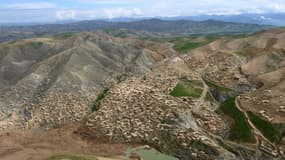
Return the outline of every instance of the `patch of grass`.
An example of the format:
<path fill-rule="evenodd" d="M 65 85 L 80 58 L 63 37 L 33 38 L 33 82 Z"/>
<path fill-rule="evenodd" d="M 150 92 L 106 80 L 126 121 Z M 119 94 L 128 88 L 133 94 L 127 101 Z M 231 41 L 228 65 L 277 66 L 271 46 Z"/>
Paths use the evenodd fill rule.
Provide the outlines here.
<path fill-rule="evenodd" d="M 65 32 L 67 33 L 59 33 L 53 36 L 57 39 L 66 39 L 72 37 L 74 33 L 70 32 Z"/>
<path fill-rule="evenodd" d="M 214 88 L 218 91 L 223 92 L 229 92 L 234 91 L 232 89 L 218 85 L 213 82 L 209 81 L 206 81 L 206 83 L 210 86 L 208 87 Z"/>
<path fill-rule="evenodd" d="M 191 50 L 208 44 L 218 39 L 220 37 L 216 35 L 204 35 L 206 36 L 202 36 L 205 40 L 201 42 L 196 42 L 191 39 L 194 38 L 194 39 L 200 37 L 198 36 L 192 36 L 192 38 L 188 39 L 190 38 L 184 37 L 187 39 L 189 40 L 183 41 L 183 40 L 181 41 L 182 38 L 177 39 L 173 39 L 172 41 L 175 45 L 174 44 L 174 48 L 176 51 L 184 53 Z"/>
<path fill-rule="evenodd" d="M 14 41 L 10 41 L 9 44 L 14 44 L 18 41 L 16 40 L 12 40 Z"/>
<path fill-rule="evenodd" d="M 126 38 L 127 37 L 126 33 L 122 32 L 118 32 L 114 34 L 115 37 Z"/>
<path fill-rule="evenodd" d="M 215 101 L 213 95 L 212 97 L 211 93 L 207 92 L 205 99 L 206 100 L 212 102 L 214 102 Z"/>
<path fill-rule="evenodd" d="M 234 53 L 237 55 L 242 56 L 246 56 L 246 52 L 242 51 L 235 51 Z"/>
<path fill-rule="evenodd" d="M 67 155 L 55 155 L 57 156 L 52 156 L 47 159 L 48 160 L 98 160 L 95 158 L 87 158 L 79 156 Z"/>
<path fill-rule="evenodd" d="M 229 139 L 234 141 L 243 142 L 255 142 L 255 139 L 250 126 L 247 121 L 245 115 L 236 107 L 235 102 L 235 98 L 231 98 L 226 101 L 222 103 L 220 107 L 223 113 L 227 115 L 234 120 L 234 124 L 231 126 L 229 135 Z"/>
<path fill-rule="evenodd" d="M 104 89 L 101 93 L 100 92 L 96 99 L 94 105 L 93 103 L 92 111 L 95 112 L 93 111 L 98 111 L 99 110 L 100 102 L 101 100 L 105 98 L 108 93 L 109 89 L 108 88 Z"/>
<path fill-rule="evenodd" d="M 188 51 L 199 47 L 203 45 L 202 44 L 201 42 L 194 42 L 190 41 L 188 42 L 175 44 L 174 47 L 174 49 L 180 52 L 186 52 Z"/>
<path fill-rule="evenodd" d="M 212 42 L 218 39 L 218 36 L 216 35 L 208 35 L 204 37 L 207 41 L 208 42 Z"/>
<path fill-rule="evenodd" d="M 30 45 L 34 48 L 39 48 L 43 46 L 43 42 L 31 42 Z"/>
<path fill-rule="evenodd" d="M 249 35 L 245 34 L 237 34 L 235 35 L 228 35 L 227 37 L 233 38 L 234 39 L 238 39 L 245 38 Z"/>
<path fill-rule="evenodd" d="M 280 143 L 282 140 L 282 136 L 278 129 L 274 127 L 271 123 L 257 116 L 251 112 L 248 112 L 248 115 L 251 121 L 262 133 L 262 134 L 272 142 L 275 143 Z"/>
<path fill-rule="evenodd" d="M 175 88 L 171 91 L 170 95 L 174 97 L 190 97 L 199 98 L 201 95 L 203 91 L 202 86 L 203 88 L 203 83 L 199 81 L 195 81 L 183 80 L 179 82 L 178 83 Z"/>

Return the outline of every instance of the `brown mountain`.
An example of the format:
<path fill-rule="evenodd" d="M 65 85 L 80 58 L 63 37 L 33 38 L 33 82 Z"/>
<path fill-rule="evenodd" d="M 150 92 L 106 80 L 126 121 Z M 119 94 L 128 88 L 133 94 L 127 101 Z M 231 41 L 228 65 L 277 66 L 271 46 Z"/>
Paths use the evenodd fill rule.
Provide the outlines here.
<path fill-rule="evenodd" d="M 284 87 L 285 29 L 275 29 L 257 33 L 247 37 L 240 38 L 224 37 L 198 48 L 189 51 L 185 54 L 178 54 L 172 48 L 173 44 L 164 42 L 154 42 L 138 40 L 131 38 L 116 38 L 101 32 L 90 32 L 42 38 L 28 39 L 0 44 L 1 58 L 0 78 L 1 94 L 0 102 L 1 110 L 1 129 L 8 132 L 3 137 L 4 144 L 14 143 L 3 153 L 14 151 L 19 155 L 28 155 L 33 158 L 38 154 L 57 153 L 69 153 L 92 154 L 93 149 L 98 153 L 113 151 L 114 147 L 119 148 L 121 153 L 129 146 L 141 144 L 150 146 L 160 151 L 181 159 L 233 159 L 284 159 L 284 116 Z M 16 142 L 18 133 L 9 129 L 27 128 L 28 135 Z M 19 144 L 23 149 L 18 152 L 19 148 L 14 144 Z"/>
<path fill-rule="evenodd" d="M 174 53 L 169 44 L 165 43 L 161 44 L 150 42 L 144 42 L 139 40 L 115 38 L 101 32 L 89 32 L 76 34 L 66 39 L 54 37 L 27 39 L 14 42 L 1 43 L 0 48 L 1 55 L 0 60 L 1 65 L 0 74 L 1 98 L 0 102 L 2 108 L 1 117 L 6 123 L 23 127 L 42 126 L 52 126 L 70 121 L 76 121 L 80 120 L 90 111 L 98 93 L 104 89 L 117 83 L 123 79 L 126 75 L 135 74 L 140 74 L 150 70 L 153 65 Z M 45 116 L 49 118 L 36 119 L 26 125 L 27 120 L 32 119 L 39 116 Z M 1 125 L 2 129 L 8 126 Z M 45 115 L 43 111 L 50 114 Z"/>

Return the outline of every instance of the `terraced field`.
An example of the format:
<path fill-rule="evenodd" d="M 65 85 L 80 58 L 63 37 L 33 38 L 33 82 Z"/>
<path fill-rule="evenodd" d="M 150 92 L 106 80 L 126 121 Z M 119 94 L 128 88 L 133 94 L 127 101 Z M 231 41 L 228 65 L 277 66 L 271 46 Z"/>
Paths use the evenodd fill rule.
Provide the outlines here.
<path fill-rule="evenodd" d="M 234 121 L 230 129 L 229 138 L 231 140 L 241 142 L 255 142 L 255 139 L 251 130 L 251 128 L 246 119 L 245 115 L 236 107 L 235 102 L 235 98 L 231 98 L 221 104 L 221 107 L 220 107 L 223 113 L 228 116 Z"/>

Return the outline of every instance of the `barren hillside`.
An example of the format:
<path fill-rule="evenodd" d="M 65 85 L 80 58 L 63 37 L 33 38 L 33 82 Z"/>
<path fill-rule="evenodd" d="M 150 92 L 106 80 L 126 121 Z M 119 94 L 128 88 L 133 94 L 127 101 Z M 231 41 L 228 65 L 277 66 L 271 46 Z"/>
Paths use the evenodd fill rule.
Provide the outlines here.
<path fill-rule="evenodd" d="M 239 38 L 231 37 L 224 37 L 208 42 L 203 46 L 190 50 L 186 50 L 186 54 L 176 53 L 173 48 L 174 44 L 167 42 L 155 42 L 139 40 L 132 38 L 116 38 L 101 32 L 86 32 L 73 35 L 55 36 L 22 40 L 0 44 L 0 86 L 1 128 L 3 132 L 1 141 L 11 147 L 3 151 L 3 157 L 11 157 L 6 155 L 10 150 L 14 151 L 12 155 L 23 155 L 29 158 L 42 158 L 55 154 L 75 153 L 88 155 L 92 153 L 92 147 L 96 147 L 93 154 L 102 155 L 100 151 L 111 156 L 124 155 L 123 151 L 130 146 L 147 145 L 159 151 L 180 159 L 197 159 L 201 160 L 224 159 L 232 160 L 239 159 L 284 159 L 285 107 L 284 95 L 285 29 L 274 29 Z M 14 142 L 20 129 L 25 134 L 24 138 Z M 49 140 L 43 140 L 37 135 L 48 136 Z M 204 41 L 205 37 L 195 39 L 197 43 Z M 61 148 L 55 147 L 55 142 L 59 143 Z M 34 146 L 38 146 L 44 149 L 36 150 Z M 11 146 L 15 143 L 21 147 Z M 111 147 L 110 153 L 107 146 Z M 74 138 L 74 142 L 68 141 Z"/>
<path fill-rule="evenodd" d="M 89 33 L 79 33 L 66 39 L 55 37 L 28 39 L 0 44 L 1 58 L 0 82 L 1 104 L 1 128 L 3 129 L 9 126 L 17 126 L 26 128 L 55 126 L 70 121 L 78 121 L 84 118 L 91 109 L 98 93 L 124 79 L 126 75 L 143 73 L 150 70 L 155 63 L 175 54 L 168 43 L 160 44 L 130 39 L 122 39 L 109 36 L 101 32 Z"/>
<path fill-rule="evenodd" d="M 226 38 L 213 42 L 208 45 L 190 51 L 185 55 L 180 55 L 174 58 L 170 58 L 159 65 L 151 72 L 143 76 L 130 78 L 110 90 L 107 96 L 103 99 L 98 111 L 91 114 L 79 132 L 83 137 L 94 139 L 102 138 L 111 140 L 115 142 L 133 142 L 150 144 L 164 152 L 173 154 L 182 159 L 192 158 L 197 159 L 218 159 L 222 158 L 231 159 L 249 159 L 255 157 L 262 159 L 276 158 L 283 155 L 284 139 L 277 136 L 284 135 L 284 103 L 283 68 L 285 39 L 283 35 L 285 30 L 281 29 L 258 33 L 244 38 Z M 262 130 L 261 125 L 277 132 L 272 137 Z M 188 83 L 199 85 L 185 92 L 182 87 Z"/>

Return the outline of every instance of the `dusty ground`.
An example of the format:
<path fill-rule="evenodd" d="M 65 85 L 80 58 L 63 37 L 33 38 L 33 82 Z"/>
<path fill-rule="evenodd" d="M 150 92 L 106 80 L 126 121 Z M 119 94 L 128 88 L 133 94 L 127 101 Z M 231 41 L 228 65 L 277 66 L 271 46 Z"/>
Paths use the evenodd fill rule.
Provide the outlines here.
<path fill-rule="evenodd" d="M 76 136 L 73 132 L 77 127 L 77 125 L 71 124 L 58 129 L 53 129 L 46 132 L 38 131 L 7 131 L 0 134 L 0 160 L 44 160 L 53 155 L 71 154 L 74 155 L 89 155 L 103 157 L 108 157 L 113 160 L 119 160 L 125 158 L 110 158 L 124 155 L 124 151 L 129 147 L 133 147 L 131 145 L 123 144 L 111 144 L 101 143 L 97 141 L 85 141 Z"/>

